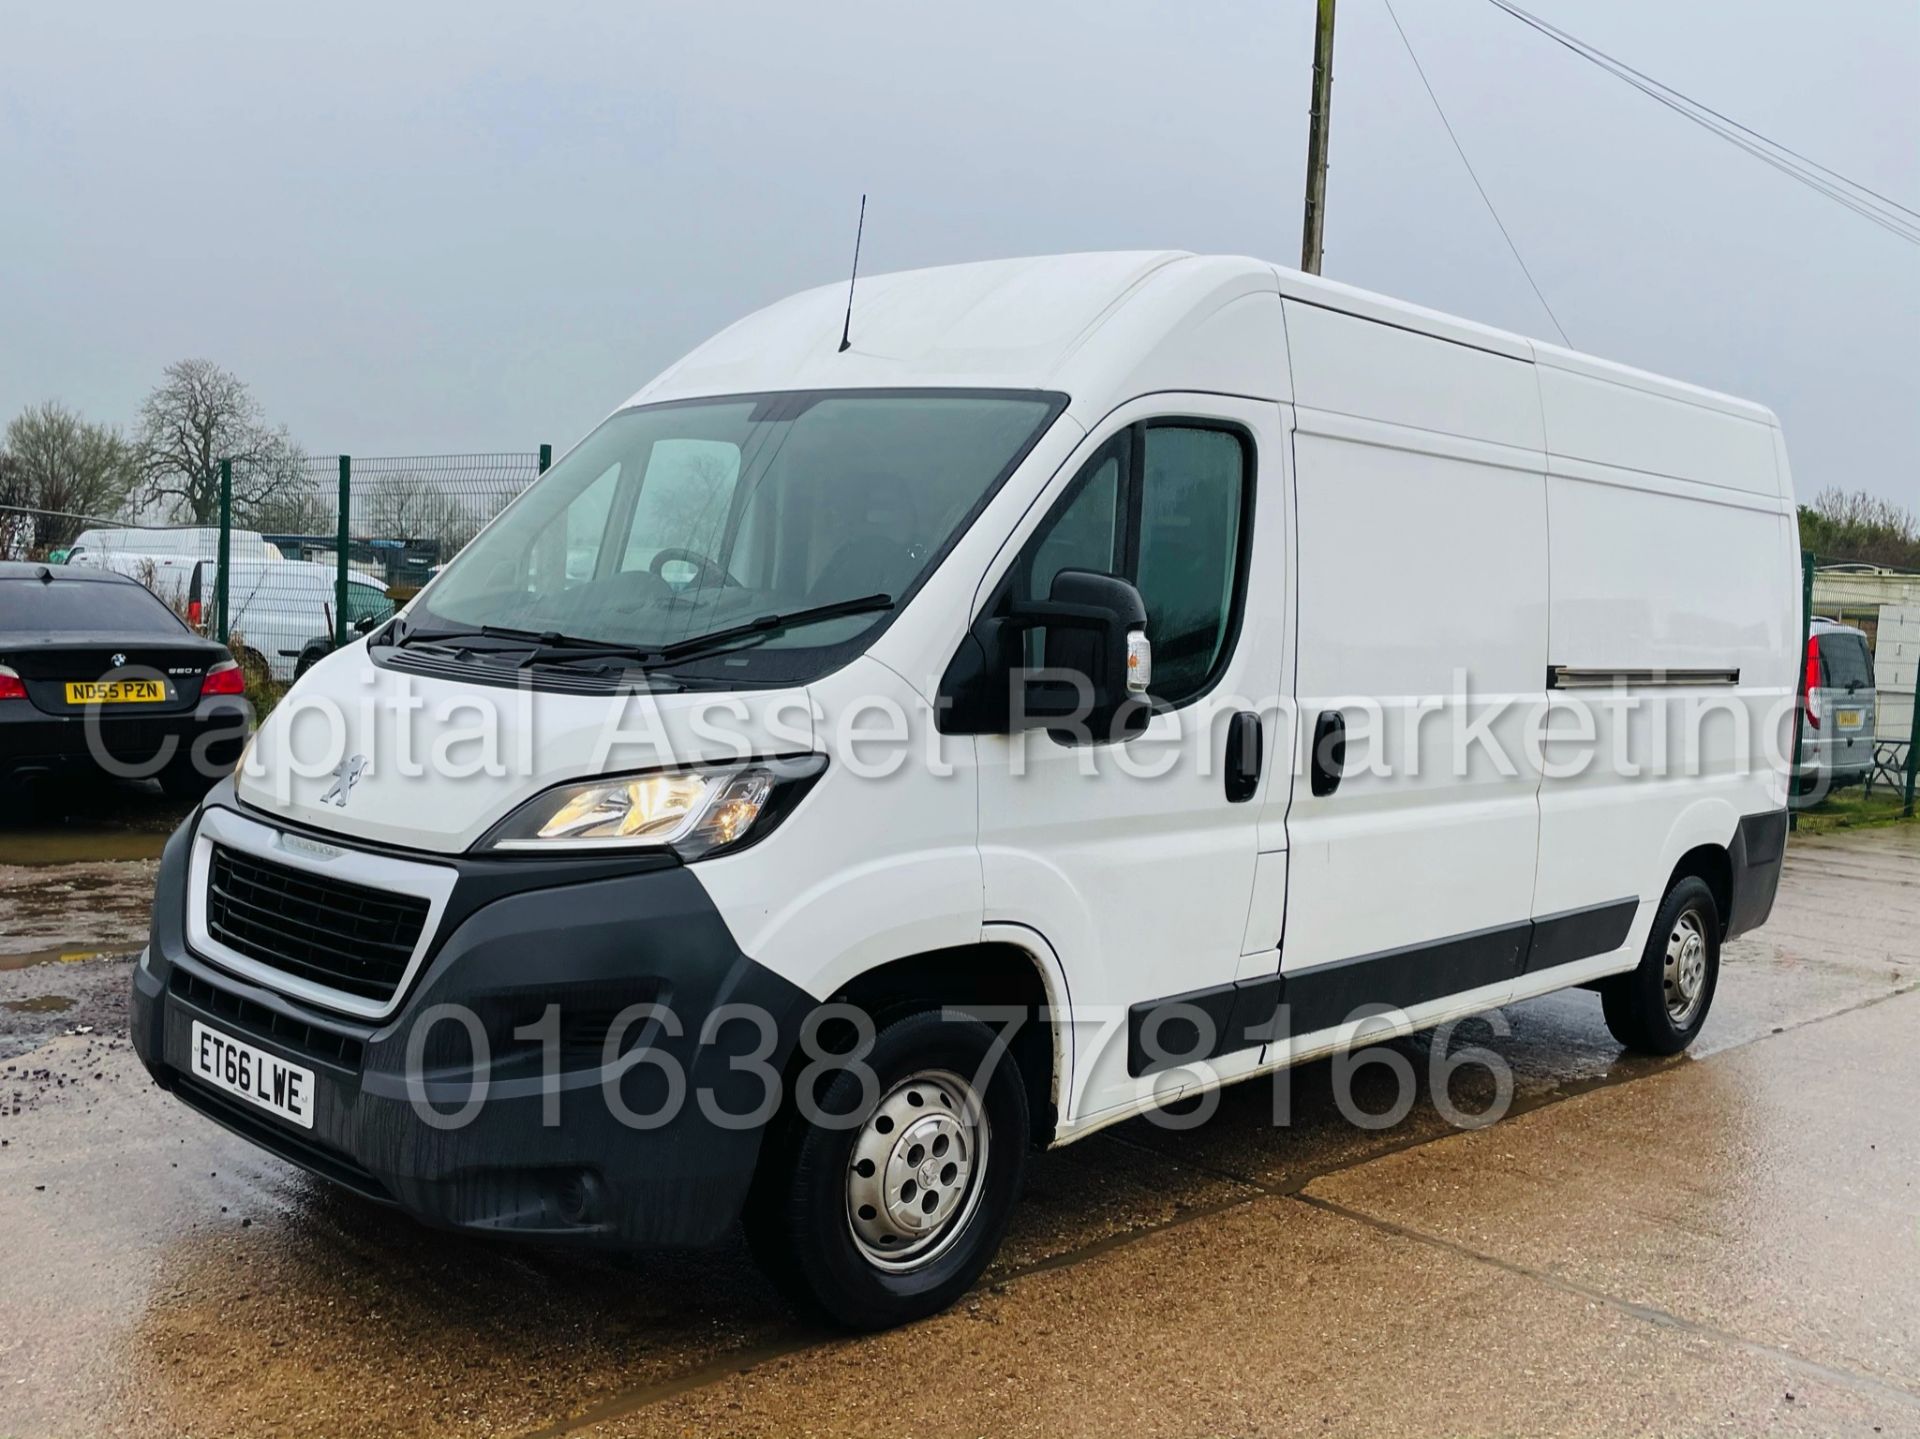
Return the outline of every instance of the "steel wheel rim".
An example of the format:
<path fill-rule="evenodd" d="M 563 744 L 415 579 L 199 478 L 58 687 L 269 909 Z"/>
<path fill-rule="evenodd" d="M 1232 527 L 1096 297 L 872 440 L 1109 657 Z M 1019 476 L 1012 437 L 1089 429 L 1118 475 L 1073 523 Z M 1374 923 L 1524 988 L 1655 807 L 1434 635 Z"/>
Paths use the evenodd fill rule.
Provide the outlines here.
<path fill-rule="evenodd" d="M 978 1097 L 966 1079 L 948 1070 L 929 1070 L 909 1076 L 886 1092 L 858 1130 L 847 1168 L 846 1205 L 850 1234 L 864 1259 L 881 1269 L 901 1274 L 929 1265 L 952 1247 L 979 1205 L 989 1156 L 991 1127 Z"/>
<path fill-rule="evenodd" d="M 1686 909 L 1676 918 L 1667 942 L 1663 966 L 1663 994 L 1668 1017 L 1677 1030 L 1686 1028 L 1697 1015 L 1705 997 L 1709 950 L 1705 925 L 1697 910 Z"/>

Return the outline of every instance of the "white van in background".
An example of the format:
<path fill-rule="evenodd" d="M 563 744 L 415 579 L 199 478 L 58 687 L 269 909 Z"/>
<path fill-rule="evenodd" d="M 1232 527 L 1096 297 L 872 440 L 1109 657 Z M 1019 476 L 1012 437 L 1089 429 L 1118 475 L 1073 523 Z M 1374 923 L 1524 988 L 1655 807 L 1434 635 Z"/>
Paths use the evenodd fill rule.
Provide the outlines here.
<path fill-rule="evenodd" d="M 68 549 L 65 563 L 107 569 L 141 581 L 176 611 L 183 611 L 194 566 L 200 561 L 218 559 L 220 534 L 218 527 L 95 528 L 82 532 Z M 280 560 L 279 549 L 252 530 L 230 530 L 230 553 L 237 559 Z"/>
<path fill-rule="evenodd" d="M 1623 1046 L 1670 1055 L 1697 1036 L 1713 1002 L 1722 941 L 1766 920 L 1782 866 L 1800 618 L 1794 498 L 1777 421 L 1761 407 L 1249 259 L 1157 253 L 1060 256 L 860 278 L 845 346 L 846 285 L 803 293 L 738 322 L 648 384 L 521 495 L 388 625 L 318 662 L 257 731 L 247 762 L 173 836 L 160 865 L 151 944 L 133 974 L 132 1036 L 153 1077 L 189 1105 L 294 1163 L 443 1226 L 583 1245 L 708 1244 L 742 1215 L 756 1253 L 785 1287 L 849 1326 L 887 1325 L 944 1307 L 979 1277 L 1003 1235 L 1031 1146 L 1060 1146 L 1188 1095 L 1551 991 L 1587 985 Z M 422 761 L 487 713 L 496 763 Z"/>
<path fill-rule="evenodd" d="M 229 568 L 228 627 L 236 657 L 246 664 L 265 667 L 275 680 L 286 684 L 294 680 L 301 651 L 313 638 L 334 633 L 337 572 L 335 565 L 275 559 L 236 559 Z M 345 618 L 350 632 L 387 618 L 395 609 L 383 583 L 374 577 L 349 572 Z M 195 562 L 186 590 L 186 613 L 189 623 L 199 628 L 213 622 L 220 565 L 211 559 Z"/>

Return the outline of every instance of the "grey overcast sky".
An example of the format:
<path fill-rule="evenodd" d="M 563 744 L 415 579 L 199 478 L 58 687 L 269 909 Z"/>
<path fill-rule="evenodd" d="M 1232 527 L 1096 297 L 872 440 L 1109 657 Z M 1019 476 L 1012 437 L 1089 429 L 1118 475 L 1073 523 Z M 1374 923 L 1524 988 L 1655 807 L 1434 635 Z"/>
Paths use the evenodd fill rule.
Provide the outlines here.
<path fill-rule="evenodd" d="M 310 451 L 403 454 L 568 444 L 677 354 L 749 309 L 846 272 L 858 193 L 871 192 L 864 265 L 874 271 L 1012 254 L 1163 246 L 1297 260 L 1313 0 L 1003 3 L 349 3 L 297 7 L 187 0 L 65 4 L 4 0 L 0 24 L 0 419 L 47 397 L 125 425 L 168 361 L 205 355 L 238 372 Z M 1861 486 L 1920 509 L 1920 248 L 1887 235 L 1675 117 L 1479 0 L 1397 0 L 1398 11 L 1475 166 L 1576 347 L 1761 400 L 1782 414 L 1801 492 Z M 1760 130 L 1920 209 L 1920 4 L 1895 0 L 1529 0 L 1536 13 Z M 1326 274 L 1533 335 L 1553 334 L 1435 118 L 1380 0 L 1344 0 L 1337 43 Z"/>

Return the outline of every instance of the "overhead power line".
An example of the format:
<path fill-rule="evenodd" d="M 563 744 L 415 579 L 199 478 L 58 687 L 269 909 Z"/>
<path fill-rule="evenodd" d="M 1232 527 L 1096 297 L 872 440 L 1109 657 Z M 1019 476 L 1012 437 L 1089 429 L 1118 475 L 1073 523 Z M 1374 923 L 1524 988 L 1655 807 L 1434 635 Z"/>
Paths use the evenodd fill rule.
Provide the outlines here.
<path fill-rule="evenodd" d="M 1382 1 L 1444 128 L 1482 200 L 1532 290 L 1564 344 L 1572 349 L 1572 343 L 1537 283 L 1468 157 L 1436 94 L 1402 25 L 1393 9 L 1392 0 Z"/>
<path fill-rule="evenodd" d="M 1899 238 L 1920 246 L 1920 212 L 1744 124 L 1666 84 L 1506 0 L 1488 0 L 1493 6 L 1702 128 Z"/>

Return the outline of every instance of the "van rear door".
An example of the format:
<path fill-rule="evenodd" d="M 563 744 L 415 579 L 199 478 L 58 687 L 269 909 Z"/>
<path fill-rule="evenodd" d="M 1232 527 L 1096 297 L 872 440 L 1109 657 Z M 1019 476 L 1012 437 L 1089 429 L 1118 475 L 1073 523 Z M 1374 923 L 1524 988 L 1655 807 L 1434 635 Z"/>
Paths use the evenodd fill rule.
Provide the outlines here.
<path fill-rule="evenodd" d="M 1828 724 L 1826 764 L 1836 772 L 1858 771 L 1871 763 L 1876 721 L 1875 691 L 1872 664 L 1864 636 L 1849 630 L 1833 630 L 1820 635 L 1818 647 L 1823 690 L 1820 709 Z"/>
<path fill-rule="evenodd" d="M 1827 699 L 1835 714 L 1836 730 L 1857 733 L 1863 726 L 1867 711 L 1871 706 L 1874 681 L 1871 662 L 1864 636 L 1842 629 L 1821 635 L 1822 684 L 1828 692 Z"/>

